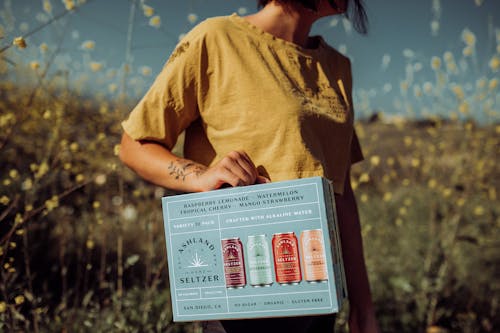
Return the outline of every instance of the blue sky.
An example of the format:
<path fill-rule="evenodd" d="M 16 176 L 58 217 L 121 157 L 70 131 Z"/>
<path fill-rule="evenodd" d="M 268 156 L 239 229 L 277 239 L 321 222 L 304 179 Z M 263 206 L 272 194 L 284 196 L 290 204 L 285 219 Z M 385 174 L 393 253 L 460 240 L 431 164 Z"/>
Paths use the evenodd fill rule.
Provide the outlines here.
<path fill-rule="evenodd" d="M 387 114 L 406 113 L 405 103 L 413 103 L 413 92 L 402 96 L 400 85 L 410 77 L 410 90 L 417 91 L 426 82 L 435 82 L 436 73 L 429 67 L 433 56 L 443 57 L 446 52 L 451 52 L 459 66 L 465 44 L 462 38 L 463 29 L 468 29 L 476 38 L 474 56 L 463 60 L 460 73 L 449 77 L 449 85 L 463 84 L 465 91 L 472 91 L 478 80 L 482 77 L 490 81 L 499 75 L 488 67 L 492 55 L 498 53 L 495 31 L 499 29 L 500 0 L 365 0 L 370 22 L 370 30 L 368 36 L 361 36 L 346 28 L 342 17 L 325 18 L 314 25 L 312 33 L 323 35 L 327 42 L 344 52 L 352 59 L 357 108 L 363 113 L 368 113 L 372 110 L 384 110 Z M 53 50 L 64 30 L 62 49 L 57 60 L 75 74 L 89 72 L 88 63 L 92 61 L 103 65 L 102 73 L 120 69 L 125 59 L 131 0 L 88 0 L 79 9 L 53 24 L 28 37 L 28 50 L 8 50 L 7 57 L 27 62 L 43 60 L 37 51 L 40 44 L 46 42 Z M 230 14 L 234 12 L 249 13 L 256 11 L 256 1 L 244 0 L 194 0 L 186 1 L 146 0 L 142 3 L 154 8 L 154 14 L 162 18 L 159 29 L 151 26 L 142 9 L 141 1 L 137 0 L 138 5 L 134 19 L 132 42 L 133 70 L 130 77 L 136 76 L 136 81 L 142 84 L 143 89 L 149 85 L 175 46 L 180 35 L 190 30 L 195 24 L 208 17 Z M 2 11 L 7 16 L 10 3 L 15 20 L 10 30 L 6 28 L 5 16 L 1 17 L 4 28 L 5 41 L 31 31 L 42 24 L 50 16 L 43 12 L 42 2 L 51 1 L 53 16 L 64 11 L 64 0 L 3 0 Z M 82 43 L 89 40 L 95 42 L 95 48 L 90 51 L 82 50 Z M 491 96 L 497 111 L 499 105 L 498 88 Z M 142 75 L 143 65 L 151 69 L 151 76 Z M 422 108 L 425 103 L 419 100 L 417 108 Z M 439 108 L 428 105 L 432 112 Z M 434 31 L 430 26 L 434 20 Z M 105 81 L 102 77 L 97 82 Z"/>

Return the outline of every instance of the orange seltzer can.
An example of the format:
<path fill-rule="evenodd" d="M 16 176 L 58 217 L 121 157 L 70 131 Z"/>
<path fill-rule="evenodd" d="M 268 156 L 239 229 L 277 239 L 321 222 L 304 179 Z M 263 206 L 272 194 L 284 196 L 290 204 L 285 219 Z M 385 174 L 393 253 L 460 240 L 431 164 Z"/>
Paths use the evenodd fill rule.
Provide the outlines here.
<path fill-rule="evenodd" d="M 300 237 L 300 246 L 302 262 L 302 266 L 304 273 L 304 279 L 307 281 L 312 283 L 317 282 L 323 282 L 328 280 L 328 276 L 325 251 L 323 239 L 323 234 L 321 229 L 316 229 L 312 230 L 303 230 Z"/>
<path fill-rule="evenodd" d="M 302 278 L 300 265 L 298 245 L 297 238 L 294 232 L 287 232 L 285 233 L 277 233 L 273 235 L 272 242 L 274 261 L 276 280 L 279 284 L 298 284 Z"/>

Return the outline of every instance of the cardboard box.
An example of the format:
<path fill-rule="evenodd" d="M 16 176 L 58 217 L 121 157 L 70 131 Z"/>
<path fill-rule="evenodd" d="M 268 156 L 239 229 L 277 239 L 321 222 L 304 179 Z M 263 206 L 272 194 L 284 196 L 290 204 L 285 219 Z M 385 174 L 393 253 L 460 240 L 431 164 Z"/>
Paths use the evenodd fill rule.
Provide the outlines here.
<path fill-rule="evenodd" d="M 346 296 L 345 281 L 332 188 L 330 182 L 320 176 L 281 182 L 223 189 L 207 192 L 169 196 L 162 199 L 172 305 L 174 321 L 188 321 L 313 315 L 339 312 Z"/>

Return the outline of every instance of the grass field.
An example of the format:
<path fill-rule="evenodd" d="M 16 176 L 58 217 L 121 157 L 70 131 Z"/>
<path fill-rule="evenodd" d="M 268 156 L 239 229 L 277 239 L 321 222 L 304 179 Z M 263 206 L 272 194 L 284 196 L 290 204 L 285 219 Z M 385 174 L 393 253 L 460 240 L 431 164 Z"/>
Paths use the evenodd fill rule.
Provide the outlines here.
<path fill-rule="evenodd" d="M 197 324 L 175 324 L 171 322 L 162 220 L 159 199 L 167 192 L 142 181 L 119 163 L 116 154 L 121 131 L 119 123 L 129 111 L 131 103 L 112 103 L 93 98 L 86 99 L 69 90 L 18 86 L 7 82 L 0 85 L 0 153 L 2 157 L 0 179 L 0 331 L 53 332 L 199 332 Z M 453 121 L 434 118 L 417 121 L 392 120 L 386 122 L 383 117 L 374 117 L 369 121 L 359 121 L 356 126 L 364 151 L 365 161 L 353 166 L 352 179 L 360 210 L 367 262 L 379 319 L 384 332 L 494 332 L 500 330 L 498 314 L 500 287 L 497 277 L 500 273 L 500 208 L 498 196 L 500 177 L 498 154 L 500 143 L 500 125 L 479 125 L 471 121 Z M 338 332 L 346 331 L 345 310 L 337 319 Z"/>

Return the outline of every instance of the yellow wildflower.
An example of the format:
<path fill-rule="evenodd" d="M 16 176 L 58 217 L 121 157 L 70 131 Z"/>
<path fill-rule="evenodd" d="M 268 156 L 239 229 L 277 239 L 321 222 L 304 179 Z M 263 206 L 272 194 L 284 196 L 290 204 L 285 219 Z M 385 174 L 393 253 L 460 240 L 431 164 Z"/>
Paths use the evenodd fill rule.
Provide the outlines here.
<path fill-rule="evenodd" d="M 385 193 L 384 193 L 383 197 L 383 201 L 387 202 L 391 200 L 392 198 L 392 194 L 391 192 L 387 192 Z"/>
<path fill-rule="evenodd" d="M 92 206 L 93 206 L 94 209 L 99 209 L 100 207 L 100 202 L 98 201 L 94 201 Z"/>
<path fill-rule="evenodd" d="M 415 168 L 418 168 L 419 167 L 421 163 L 419 159 L 417 158 L 412 158 L 411 161 L 411 166 Z"/>
<path fill-rule="evenodd" d="M 56 195 L 55 195 L 50 199 L 45 201 L 45 206 L 49 212 L 53 210 L 58 207 L 59 203 L 59 197 Z"/>
<path fill-rule="evenodd" d="M 153 27 L 158 28 L 161 26 L 161 20 L 160 16 L 156 15 L 152 17 L 151 17 L 149 21 L 149 25 Z"/>
<path fill-rule="evenodd" d="M 144 4 L 142 7 L 143 13 L 146 17 L 150 17 L 154 15 L 154 8 L 150 6 Z"/>
<path fill-rule="evenodd" d="M 372 166 L 378 166 L 380 163 L 380 156 L 376 155 L 375 155 L 370 158 L 370 162 Z"/>
<path fill-rule="evenodd" d="M 469 113 L 469 108 L 470 110 L 468 102 L 465 101 L 463 102 L 459 105 L 459 112 L 465 115 Z"/>
<path fill-rule="evenodd" d="M 27 178 L 22 184 L 22 189 L 26 191 L 27 191 L 31 190 L 33 186 L 33 182 L 32 182 L 31 178 Z"/>
<path fill-rule="evenodd" d="M 152 70 L 151 67 L 147 66 L 142 66 L 140 71 L 143 76 L 150 76 L 152 74 Z"/>
<path fill-rule="evenodd" d="M 386 161 L 387 165 L 389 166 L 393 166 L 395 163 L 395 159 L 392 157 L 388 157 Z"/>
<path fill-rule="evenodd" d="M 463 198 L 459 198 L 456 203 L 457 205 L 457 206 L 461 207 L 465 204 L 466 200 Z"/>
<path fill-rule="evenodd" d="M 43 9 L 46 13 L 50 15 L 51 13 L 52 15 L 52 6 L 50 0 L 43 0 Z"/>
<path fill-rule="evenodd" d="M 84 41 L 81 45 L 81 48 L 87 50 L 94 50 L 95 48 L 95 42 L 91 40 L 86 40 L 88 41 Z"/>
<path fill-rule="evenodd" d="M 446 51 L 443 55 L 444 60 L 448 63 L 454 61 L 453 53 L 449 51 Z"/>
<path fill-rule="evenodd" d="M 414 96 L 418 98 L 422 96 L 422 88 L 421 90 L 420 86 L 416 85 L 415 87 L 414 85 Z"/>
<path fill-rule="evenodd" d="M 12 43 L 20 49 L 23 49 L 27 47 L 27 45 L 25 39 L 22 37 L 15 37 Z"/>
<path fill-rule="evenodd" d="M 88 239 L 86 242 L 86 245 L 87 249 L 91 250 L 92 249 L 94 248 L 95 244 L 93 240 L 92 239 Z"/>
<path fill-rule="evenodd" d="M 10 201 L 10 200 L 6 195 L 2 195 L 4 196 L 0 197 L 0 204 L 5 205 L 7 205 Z"/>
<path fill-rule="evenodd" d="M 458 71 L 457 66 L 455 62 L 448 62 L 446 66 L 448 71 L 448 72 L 453 73 L 457 73 Z"/>
<path fill-rule="evenodd" d="M 489 83 L 489 89 L 491 90 L 495 90 L 493 89 L 497 88 L 498 84 L 498 79 L 496 78 L 492 79 L 491 79 Z"/>
<path fill-rule="evenodd" d="M 15 169 L 11 169 L 9 172 L 9 176 L 13 179 L 17 179 L 19 176 L 19 172 Z"/>
<path fill-rule="evenodd" d="M 121 148 L 120 144 L 118 144 L 114 146 L 114 155 L 117 156 L 119 155 L 120 151 L 120 146 Z"/>
<path fill-rule="evenodd" d="M 500 68 L 500 57 L 496 55 L 492 57 L 489 63 L 489 65 L 492 71 L 495 72 Z"/>
<path fill-rule="evenodd" d="M 400 85 L 400 89 L 403 94 L 408 90 L 409 85 L 407 81 L 405 80 L 403 81 L 401 81 Z"/>
<path fill-rule="evenodd" d="M 193 24 L 198 20 L 198 16 L 196 14 L 192 13 L 190 13 L 187 18 L 189 22 L 189 23 Z"/>
<path fill-rule="evenodd" d="M 443 189 L 443 195 L 446 199 L 448 197 L 452 194 L 452 190 L 450 188 L 447 188 Z"/>
<path fill-rule="evenodd" d="M 31 61 L 30 64 L 31 69 L 36 70 L 38 70 L 40 67 L 40 63 L 37 61 Z"/>
<path fill-rule="evenodd" d="M 472 56 L 473 52 L 473 47 L 469 46 L 466 46 L 462 51 L 462 53 L 464 57 L 468 57 Z"/>
<path fill-rule="evenodd" d="M 431 82 L 425 82 L 423 85 L 423 89 L 426 94 L 430 94 L 433 90 L 433 86 Z"/>
<path fill-rule="evenodd" d="M 361 202 L 366 203 L 368 200 L 368 195 L 366 194 L 362 194 L 360 198 Z"/>
<path fill-rule="evenodd" d="M 79 183 L 83 182 L 85 179 L 84 175 L 80 174 L 79 173 L 76 177 L 76 181 Z"/>
<path fill-rule="evenodd" d="M 370 175 L 369 177 L 368 173 L 363 173 L 359 178 L 359 182 L 362 183 L 366 183 L 370 181 Z"/>
<path fill-rule="evenodd" d="M 484 215 L 485 211 L 483 206 L 479 205 L 474 208 L 474 215 L 479 216 Z"/>
<path fill-rule="evenodd" d="M 0 313 L 2 313 L 6 311 L 7 309 L 7 305 L 6 303 L 2 301 L 1 303 L 0 301 Z"/>
<path fill-rule="evenodd" d="M 406 135 L 403 139 L 405 146 L 407 146 L 408 147 L 412 145 L 413 141 L 412 137 L 407 136 Z"/>
<path fill-rule="evenodd" d="M 32 211 L 33 209 L 33 205 L 29 204 L 28 203 L 25 207 L 25 211 L 28 212 Z"/>
<path fill-rule="evenodd" d="M 77 152 L 79 148 L 79 147 L 78 143 L 74 142 L 72 143 L 71 143 L 69 147 L 70 149 L 70 151 L 75 152 Z"/>
<path fill-rule="evenodd" d="M 49 166 L 48 166 L 47 162 L 44 161 L 38 166 L 37 171 L 35 175 L 35 179 L 39 179 L 43 177 L 49 170 Z"/>
<path fill-rule="evenodd" d="M 465 95 L 463 90 L 461 86 L 457 85 L 454 85 L 452 88 L 453 93 L 455 94 L 457 98 L 461 100 L 464 99 Z"/>
<path fill-rule="evenodd" d="M 9 248 L 11 249 L 15 249 L 17 246 L 18 245 L 14 242 L 9 242 Z"/>
<path fill-rule="evenodd" d="M 403 216 L 407 215 L 407 207 L 403 207 L 405 206 L 401 207 L 400 206 L 399 213 L 399 214 Z"/>
<path fill-rule="evenodd" d="M 15 220 L 15 224 L 21 224 L 24 220 L 21 214 L 19 213 L 17 214 L 16 215 Z"/>
<path fill-rule="evenodd" d="M 462 32 L 462 39 L 467 46 L 474 46 L 476 42 L 476 38 L 475 34 L 471 32 L 468 28 L 465 28 Z"/>
<path fill-rule="evenodd" d="M 16 230 L 15 234 L 19 236 L 24 235 L 25 231 L 24 229 L 19 229 L 17 230 Z"/>
<path fill-rule="evenodd" d="M 14 300 L 16 305 L 20 305 L 20 304 L 24 303 L 25 299 L 23 295 L 19 295 L 15 297 Z"/>
<path fill-rule="evenodd" d="M 106 175 L 104 174 L 100 174 L 95 177 L 95 183 L 98 185 L 104 185 L 106 183 L 107 179 Z"/>
<path fill-rule="evenodd" d="M 431 67 L 433 70 L 437 70 L 440 69 L 441 65 L 441 59 L 439 57 L 434 56 L 431 60 Z"/>
<path fill-rule="evenodd" d="M 63 0 L 63 3 L 66 9 L 66 10 L 71 11 L 75 9 L 75 2 L 72 0 Z"/>
<path fill-rule="evenodd" d="M 93 61 L 94 62 L 90 62 L 89 66 L 90 68 L 93 72 L 97 72 L 101 71 L 103 67 L 102 63 Z"/>
<path fill-rule="evenodd" d="M 436 187 L 437 185 L 437 181 L 434 179 L 430 179 L 428 182 L 428 187 L 432 189 Z"/>

